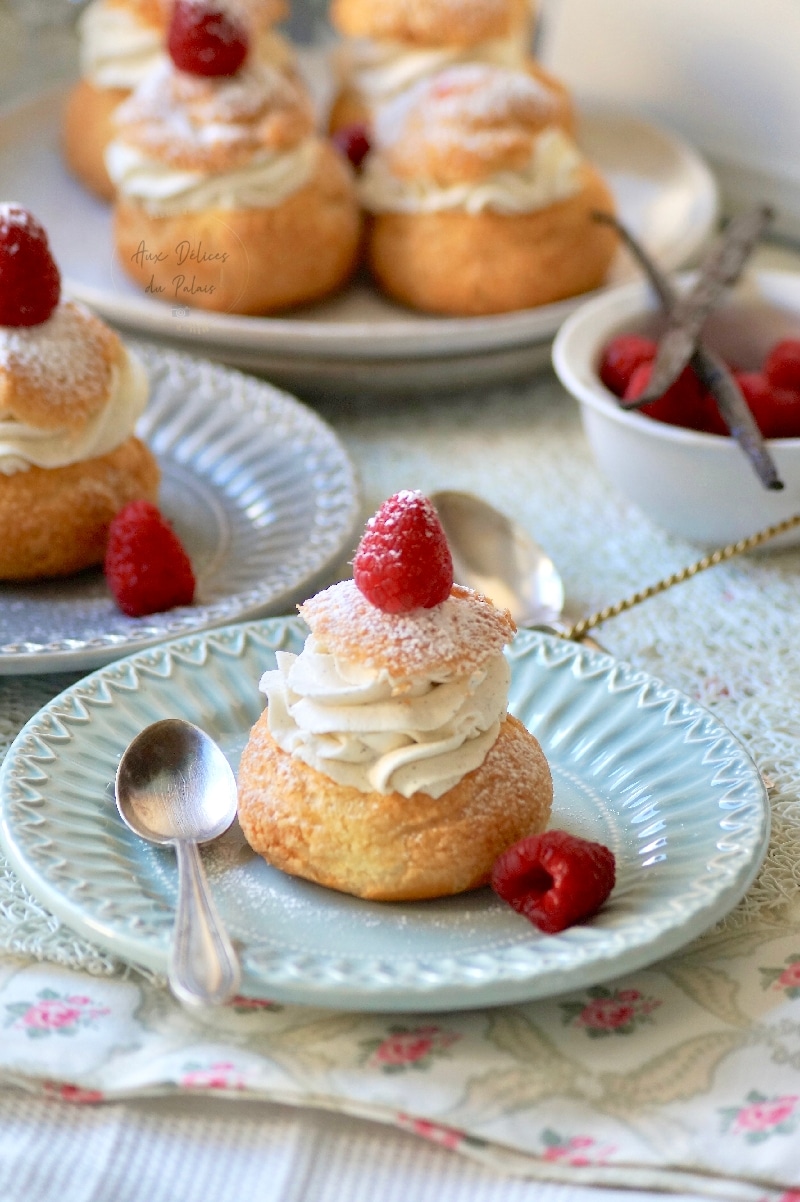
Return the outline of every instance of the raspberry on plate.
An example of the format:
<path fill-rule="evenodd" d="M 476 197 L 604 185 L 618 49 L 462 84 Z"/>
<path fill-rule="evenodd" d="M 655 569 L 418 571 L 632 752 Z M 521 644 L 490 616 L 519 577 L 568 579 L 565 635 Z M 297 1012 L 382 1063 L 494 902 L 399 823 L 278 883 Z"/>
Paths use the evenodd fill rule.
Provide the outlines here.
<path fill-rule="evenodd" d="M 606 387 L 618 397 L 622 397 L 625 393 L 634 372 L 642 363 L 652 363 L 657 352 L 657 345 L 654 340 L 638 334 L 623 334 L 615 337 L 605 347 L 599 369 L 600 378 Z"/>
<path fill-rule="evenodd" d="M 0 325 L 12 327 L 32 326 L 41 324 L 48 320 L 59 303 L 61 287 L 60 272 L 51 253 L 46 232 L 36 219 L 22 206 L 12 203 L 0 204 Z"/>
<path fill-rule="evenodd" d="M 606 846 L 557 830 L 528 837 L 511 846 L 495 862 L 491 879 L 492 888 L 504 900 L 546 934 L 556 933 L 593 916 L 608 898 L 615 884 L 615 856 Z"/>
<path fill-rule="evenodd" d="M 232 76 L 240 69 L 248 54 L 248 32 L 230 15 L 222 9 L 198 0 L 176 0 L 167 36 L 167 49 L 176 67 L 188 73 L 201 76 Z"/>
<path fill-rule="evenodd" d="M 127 615 L 137 617 L 193 603 L 196 584 L 191 562 L 179 538 L 155 505 L 145 500 L 129 502 L 114 518 L 110 527 L 104 565 L 107 582 L 118 606 Z"/>
<path fill-rule="evenodd" d="M 453 563 L 446 537 L 435 509 L 430 501 L 418 491 L 403 490 L 388 499 L 368 522 L 353 561 L 353 578 L 358 589 L 374 606 L 386 613 L 407 612 L 417 608 L 430 608 L 444 601 L 450 594 L 453 583 Z"/>

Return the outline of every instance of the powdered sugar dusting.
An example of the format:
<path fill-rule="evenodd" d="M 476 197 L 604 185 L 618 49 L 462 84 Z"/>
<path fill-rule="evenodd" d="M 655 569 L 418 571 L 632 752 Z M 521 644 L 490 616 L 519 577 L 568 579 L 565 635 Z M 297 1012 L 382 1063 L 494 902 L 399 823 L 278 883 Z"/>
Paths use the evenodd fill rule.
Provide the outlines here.
<path fill-rule="evenodd" d="M 369 603 L 351 579 L 337 583 L 300 605 L 300 612 L 318 640 L 334 654 L 373 668 L 385 668 L 397 681 L 422 674 L 433 675 L 455 672 L 464 674 L 482 665 L 514 637 L 516 628 L 507 610 L 500 610 L 486 598 L 462 586 L 455 586 L 450 597 L 441 604 L 428 609 L 420 608 L 407 613 L 386 614 Z"/>
<path fill-rule="evenodd" d="M 46 237 L 41 226 L 27 209 L 15 202 L 1 202 L 0 207 L 0 229 L 17 229 L 24 230 L 36 237 Z M 15 253 L 14 247 L 10 247 L 8 253 Z"/>
<path fill-rule="evenodd" d="M 233 76 L 203 77 L 181 72 L 169 60 L 158 65 L 114 115 L 119 137 L 157 159 L 190 169 L 222 169 L 244 162 L 259 149 L 283 150 L 295 145 L 314 131 L 314 118 L 311 100 L 299 84 L 268 63 L 252 62 Z"/>
<path fill-rule="evenodd" d="M 474 141 L 489 136 L 501 136 L 508 125 L 521 126 L 533 134 L 555 118 L 559 109 L 558 97 L 539 80 L 526 72 L 476 62 L 457 63 L 420 83 L 380 110 L 375 125 L 374 141 L 378 149 L 390 149 L 406 136 L 413 134 L 430 142 Z"/>
<path fill-rule="evenodd" d="M 47 321 L 31 327 L 0 327 L 0 415 L 13 417 L 45 430 L 84 420 L 89 414 L 98 411 L 108 398 L 112 370 L 118 354 L 119 343 L 115 334 L 77 302 L 61 302 Z"/>

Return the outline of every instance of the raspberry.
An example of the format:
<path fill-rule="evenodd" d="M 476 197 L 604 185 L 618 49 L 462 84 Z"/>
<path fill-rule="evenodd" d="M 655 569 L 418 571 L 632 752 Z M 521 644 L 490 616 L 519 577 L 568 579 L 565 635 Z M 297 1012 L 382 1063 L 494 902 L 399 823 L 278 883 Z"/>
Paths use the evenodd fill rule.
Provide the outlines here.
<path fill-rule="evenodd" d="M 388 613 L 406 612 L 419 607 L 431 608 L 449 597 L 453 582 L 453 564 L 445 534 L 433 505 L 420 492 L 404 490 L 389 498 L 369 521 L 353 561 L 354 582 L 361 592 L 376 608 Z"/>
<path fill-rule="evenodd" d="M 599 371 L 600 379 L 611 392 L 620 398 L 624 395 L 634 371 L 640 364 L 653 362 L 657 351 L 657 345 L 654 340 L 635 334 L 624 334 L 616 337 L 607 344 L 602 355 Z"/>
<path fill-rule="evenodd" d="M 195 580 L 190 561 L 178 537 L 156 506 L 144 499 L 128 503 L 113 519 L 110 527 L 104 566 L 107 582 L 117 604 L 125 614 L 135 617 L 170 609 L 176 606 L 191 604 L 194 598 Z"/>
<path fill-rule="evenodd" d="M 774 387 L 786 389 L 795 389 L 800 390 L 800 339 L 785 339 L 775 343 L 764 362 L 763 371 L 768 383 Z"/>
<path fill-rule="evenodd" d="M 762 372 L 741 372 L 734 375 L 762 434 L 766 438 L 800 437 L 800 391 L 774 386 Z"/>
<path fill-rule="evenodd" d="M 659 398 L 643 406 L 637 411 L 661 422 L 693 429 L 701 428 L 706 408 L 705 392 L 691 367 L 686 367 L 670 388 Z M 644 362 L 635 368 L 624 394 L 624 400 L 635 400 L 645 392 L 650 380 L 653 362 Z"/>
<path fill-rule="evenodd" d="M 48 320 L 59 302 L 61 285 L 60 272 L 52 256 L 45 230 L 27 210 L 16 204 L 0 204 L 0 325 L 17 327 L 38 325 Z"/>
<path fill-rule="evenodd" d="M 208 7 L 200 0 L 176 0 L 173 10 L 167 37 L 167 49 L 177 69 L 199 76 L 232 76 L 239 70 L 248 54 L 248 39 L 246 30 L 222 8 Z"/>
<path fill-rule="evenodd" d="M 349 160 L 356 170 L 360 168 L 364 159 L 371 149 L 367 128 L 364 124 L 357 123 L 342 127 L 333 134 L 332 140 L 337 147 Z"/>
<path fill-rule="evenodd" d="M 552 934 L 589 918 L 596 913 L 610 895 L 615 883 L 615 856 L 606 846 L 557 830 L 528 837 L 509 847 L 495 862 L 491 879 L 491 886 L 499 896 L 545 933 Z"/>

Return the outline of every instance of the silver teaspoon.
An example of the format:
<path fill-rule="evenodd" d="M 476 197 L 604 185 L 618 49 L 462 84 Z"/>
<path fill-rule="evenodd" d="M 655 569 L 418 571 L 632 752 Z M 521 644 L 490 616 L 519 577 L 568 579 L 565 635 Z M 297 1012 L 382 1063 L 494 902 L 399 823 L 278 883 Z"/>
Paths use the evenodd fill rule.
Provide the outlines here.
<path fill-rule="evenodd" d="M 135 737 L 123 754 L 116 774 L 115 791 L 118 812 L 132 831 L 144 839 L 160 845 L 174 845 L 178 870 L 178 899 L 168 977 L 174 996 L 191 1005 L 222 1004 L 236 994 L 241 979 L 238 958 L 218 916 L 197 846 L 221 835 L 231 824 L 238 808 L 235 777 L 222 751 L 206 733 L 182 719 L 165 719 L 149 725 Z"/>
<path fill-rule="evenodd" d="M 552 561 L 524 529 L 485 501 L 471 493 L 459 491 L 437 491 L 429 498 L 437 511 L 450 547 L 456 581 L 485 594 L 497 605 L 508 609 L 517 624 L 521 626 L 554 623 L 561 617 L 565 598 L 562 580 Z"/>
<path fill-rule="evenodd" d="M 488 595 L 495 602 L 508 608 L 516 624 L 550 631 L 598 650 L 605 650 L 586 633 L 604 622 L 722 562 L 752 550 L 800 525 L 799 513 L 707 554 L 693 563 L 646 587 L 571 624 L 561 620 L 564 597 L 563 585 L 552 562 L 526 531 L 479 497 L 467 492 L 441 491 L 428 495 L 438 513 L 450 546 L 456 580 Z"/>
<path fill-rule="evenodd" d="M 456 581 L 485 594 L 497 605 L 508 609 L 518 626 L 540 628 L 563 635 L 570 628 L 561 620 L 565 598 L 563 582 L 552 560 L 523 528 L 485 501 L 470 492 L 445 490 L 432 493 L 429 498 L 437 511 L 450 547 Z M 581 641 L 598 650 L 604 650 L 592 639 L 584 636 Z"/>

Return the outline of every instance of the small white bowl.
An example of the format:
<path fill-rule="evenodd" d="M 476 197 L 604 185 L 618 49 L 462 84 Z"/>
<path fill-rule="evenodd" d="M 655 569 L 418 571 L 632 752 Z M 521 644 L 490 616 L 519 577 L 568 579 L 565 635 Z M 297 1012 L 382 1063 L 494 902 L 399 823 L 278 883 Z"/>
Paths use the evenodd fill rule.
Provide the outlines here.
<path fill-rule="evenodd" d="M 553 344 L 552 361 L 561 383 L 579 402 L 585 432 L 599 468 L 650 520 L 672 534 L 707 547 L 726 545 L 800 512 L 800 438 L 770 440 L 767 444 L 785 487 L 781 491 L 765 489 L 742 450 L 734 439 L 675 427 L 623 409 L 599 379 L 598 368 L 604 346 L 613 336 L 627 331 L 657 335 L 664 323 L 650 285 L 643 281 L 608 291 L 580 307 L 562 325 Z M 782 271 L 750 272 L 721 308 L 712 315 L 704 330 L 703 340 L 742 370 L 758 370 L 768 349 L 780 338 L 800 336 L 800 274 Z M 800 527 L 768 544 L 785 546 L 800 541 Z M 689 286 L 691 275 L 678 280 L 679 287 Z"/>

